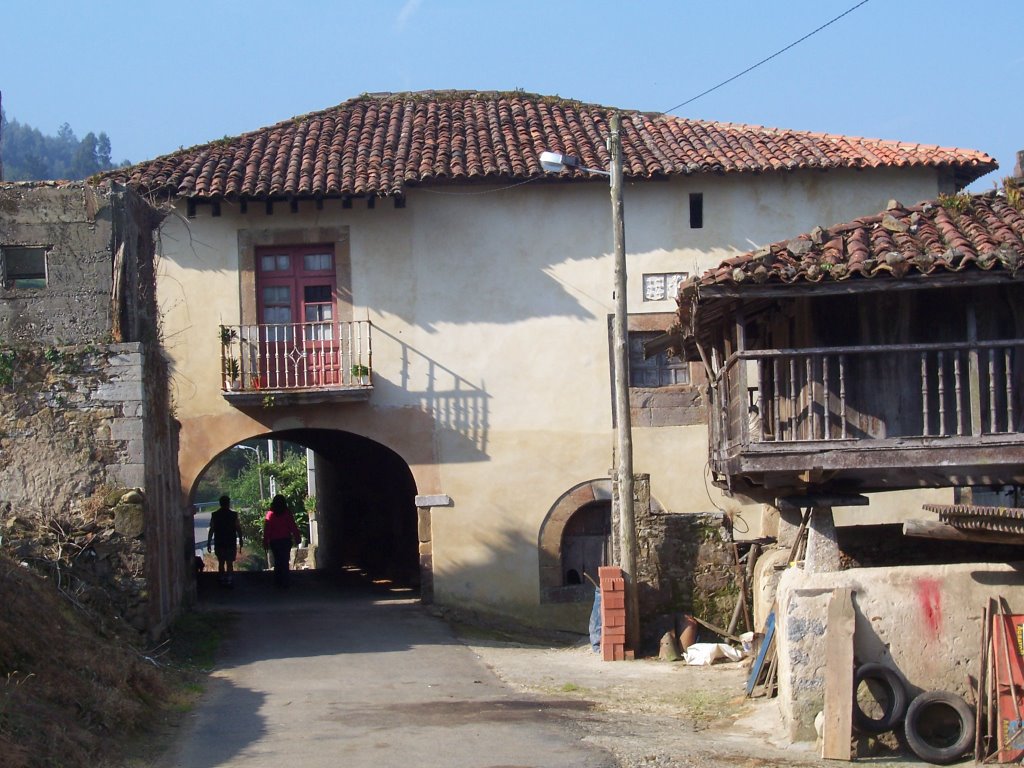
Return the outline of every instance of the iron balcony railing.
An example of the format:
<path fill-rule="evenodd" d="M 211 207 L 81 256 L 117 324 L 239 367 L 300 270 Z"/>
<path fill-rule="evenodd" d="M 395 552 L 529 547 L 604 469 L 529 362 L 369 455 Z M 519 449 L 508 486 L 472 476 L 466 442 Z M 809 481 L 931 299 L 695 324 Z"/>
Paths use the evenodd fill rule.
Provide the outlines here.
<path fill-rule="evenodd" d="M 220 326 L 222 390 L 232 392 L 251 392 L 265 390 L 349 389 L 370 387 L 372 370 L 371 325 L 370 321 L 352 321 Z"/>
<path fill-rule="evenodd" d="M 711 457 L 721 459 L 738 454 L 754 443 L 788 443 L 899 438 L 956 438 L 1024 432 L 1024 339 L 940 344 L 912 344 L 806 349 L 751 350 L 734 353 L 711 383 Z"/>

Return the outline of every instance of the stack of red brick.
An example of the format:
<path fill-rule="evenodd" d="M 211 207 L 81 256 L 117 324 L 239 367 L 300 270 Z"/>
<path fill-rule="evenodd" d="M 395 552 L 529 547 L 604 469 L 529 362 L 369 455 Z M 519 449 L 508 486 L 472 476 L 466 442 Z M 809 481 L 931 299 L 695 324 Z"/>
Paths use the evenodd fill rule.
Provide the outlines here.
<path fill-rule="evenodd" d="M 601 647 L 603 660 L 608 661 L 629 659 L 633 658 L 633 651 L 626 651 L 626 620 L 625 581 L 621 568 L 614 566 L 604 566 L 599 568 L 599 575 L 601 594 L 601 620 L 602 624 Z"/>

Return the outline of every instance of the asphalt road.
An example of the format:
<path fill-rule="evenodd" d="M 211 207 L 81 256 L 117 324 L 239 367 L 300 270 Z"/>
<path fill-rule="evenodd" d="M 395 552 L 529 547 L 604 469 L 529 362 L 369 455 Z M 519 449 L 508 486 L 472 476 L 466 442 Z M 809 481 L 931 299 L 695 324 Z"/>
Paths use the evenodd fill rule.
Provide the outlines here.
<path fill-rule="evenodd" d="M 497 678 L 468 647 L 457 641 L 445 623 L 426 614 L 413 594 L 328 584 L 309 571 L 295 573 L 290 590 L 274 590 L 267 573 L 237 575 L 235 589 L 220 588 L 206 573 L 200 591 L 201 608 L 236 610 L 238 619 L 213 672 L 207 692 L 185 722 L 182 735 L 162 765 L 189 768 L 223 767 L 384 768 L 603 768 L 617 765 L 611 754 L 583 741 L 573 721 L 588 702 L 535 697 L 510 689 Z"/>

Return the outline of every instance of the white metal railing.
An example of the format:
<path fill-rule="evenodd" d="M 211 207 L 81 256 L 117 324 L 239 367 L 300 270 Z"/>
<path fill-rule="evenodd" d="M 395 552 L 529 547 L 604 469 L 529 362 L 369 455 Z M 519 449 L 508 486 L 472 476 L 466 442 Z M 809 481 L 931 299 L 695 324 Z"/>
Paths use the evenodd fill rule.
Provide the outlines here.
<path fill-rule="evenodd" d="M 371 387 L 372 370 L 371 327 L 370 321 L 352 321 L 220 326 L 222 389 L 226 391 L 251 392 L 265 390 L 291 390 Z"/>
<path fill-rule="evenodd" d="M 936 344 L 913 344 L 804 349 L 752 350 L 734 353 L 711 383 L 711 446 L 713 456 L 729 455 L 751 443 L 849 440 L 856 439 L 969 437 L 1024 432 L 1024 339 Z"/>

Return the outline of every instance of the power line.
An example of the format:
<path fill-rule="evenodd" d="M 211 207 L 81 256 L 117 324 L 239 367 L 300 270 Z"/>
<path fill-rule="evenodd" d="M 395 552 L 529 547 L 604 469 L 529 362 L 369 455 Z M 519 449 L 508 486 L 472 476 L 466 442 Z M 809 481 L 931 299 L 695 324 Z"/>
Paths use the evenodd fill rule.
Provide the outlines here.
<path fill-rule="evenodd" d="M 868 2 L 868 0 L 862 0 L 834 18 L 790 44 L 739 73 L 691 98 L 663 112 L 670 113 L 714 91 L 739 78 L 811 37 L 847 15 Z"/>

